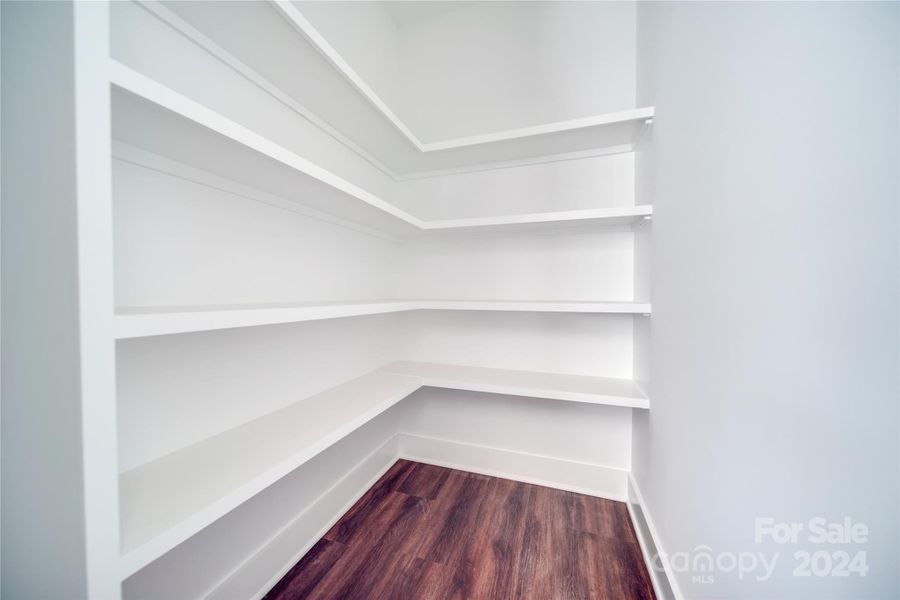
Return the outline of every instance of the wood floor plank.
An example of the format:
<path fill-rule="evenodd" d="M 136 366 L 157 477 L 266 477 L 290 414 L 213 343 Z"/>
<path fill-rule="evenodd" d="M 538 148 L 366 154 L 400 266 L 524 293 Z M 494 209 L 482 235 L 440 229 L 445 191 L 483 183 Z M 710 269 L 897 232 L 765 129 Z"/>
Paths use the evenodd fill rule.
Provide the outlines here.
<path fill-rule="evenodd" d="M 515 598 L 515 581 L 514 576 L 519 558 L 518 551 L 524 528 L 526 507 L 526 484 L 502 479 L 495 479 L 491 483 L 481 516 L 482 521 L 477 528 L 477 532 L 470 547 L 468 559 L 474 567 L 473 571 L 472 598 Z"/>
<path fill-rule="evenodd" d="M 449 567 L 416 557 L 415 562 L 421 566 L 422 572 L 415 588 L 409 596 L 398 594 L 394 600 L 400 600 L 405 598 L 419 600 L 448 600 L 452 586 L 453 573 Z"/>
<path fill-rule="evenodd" d="M 397 491 L 407 494 L 430 499 L 436 498 L 439 493 L 442 486 L 449 476 L 450 470 L 445 468 L 420 463 L 413 466 L 403 480 L 397 487 Z"/>
<path fill-rule="evenodd" d="M 325 535 L 325 539 L 342 543 L 347 543 L 352 536 L 359 531 L 361 526 L 373 511 L 378 507 L 385 497 L 396 489 L 416 464 L 409 461 L 398 460 L 351 508 Z"/>
<path fill-rule="evenodd" d="M 467 546 L 476 531 L 486 491 L 490 483 L 490 479 L 471 477 L 463 472 L 453 471 L 445 484 L 446 493 L 437 499 L 437 509 L 435 513 L 435 525 L 421 551 L 421 558 L 444 565 L 456 565 L 464 554 Z"/>
<path fill-rule="evenodd" d="M 541 487 L 531 485 L 527 487 L 526 510 L 515 576 L 515 598 L 526 600 L 537 600 L 554 597 L 551 580 L 553 548 L 550 543 L 549 528 L 546 522 L 547 514 L 552 510 L 548 496 Z"/>
<path fill-rule="evenodd" d="M 654 600 L 652 587 L 625 504 L 570 492 L 407 461 L 398 461 L 339 521 L 265 597 L 269 600 Z"/>
<path fill-rule="evenodd" d="M 267 593 L 263 600 L 288 600 L 294 598 L 305 598 L 313 591 L 341 556 L 346 548 L 343 544 L 336 543 L 322 538 L 310 549 L 298 563 L 291 568 L 272 590 Z"/>
<path fill-rule="evenodd" d="M 401 566 L 399 562 L 403 554 L 398 551 L 405 538 L 413 535 L 424 514 L 424 499 L 395 492 L 388 492 L 365 518 L 365 528 L 369 533 L 352 538 L 348 547 L 361 550 L 345 554 L 328 575 L 323 578 L 316 590 L 315 597 L 368 600 L 376 590 L 380 589 L 388 578 L 392 578 Z"/>

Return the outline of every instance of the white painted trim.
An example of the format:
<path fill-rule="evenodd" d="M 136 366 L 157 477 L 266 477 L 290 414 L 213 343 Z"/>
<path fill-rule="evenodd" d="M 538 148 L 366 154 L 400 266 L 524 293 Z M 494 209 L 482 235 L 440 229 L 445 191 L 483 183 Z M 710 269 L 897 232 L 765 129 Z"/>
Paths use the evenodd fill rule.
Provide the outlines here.
<path fill-rule="evenodd" d="M 658 600 L 671 600 L 668 594 L 663 590 L 660 580 L 660 575 L 654 567 L 653 558 L 657 554 L 655 546 L 651 545 L 653 541 L 645 539 L 644 529 L 641 525 L 642 521 L 638 517 L 633 506 L 630 498 L 626 503 L 627 509 L 640 547 L 645 566 L 648 572 L 655 595 Z M 636 510 L 641 510 L 639 506 Z"/>
<path fill-rule="evenodd" d="M 66 68 L 75 78 L 66 86 L 73 94 L 74 114 L 70 119 L 74 126 L 74 147 L 65 150 L 74 157 L 75 179 L 74 236 L 77 254 L 71 263 L 76 266 L 77 306 L 71 307 L 77 318 L 77 358 L 74 367 L 80 389 L 72 398 L 77 404 L 81 421 L 81 473 L 71 479 L 83 486 L 83 570 L 87 596 L 117 599 L 122 597 L 116 570 L 119 546 L 119 513 L 117 479 L 117 410 L 113 309 L 113 234 L 110 147 L 110 101 L 106 73 L 97 67 L 108 55 L 109 8 L 107 4 L 75 2 L 71 7 L 72 46 L 68 57 L 53 56 L 54 60 L 66 58 L 71 62 Z M 56 457 L 48 457 L 48 462 L 34 472 L 38 478 L 57 466 Z M 66 216 L 64 239 L 68 246 L 70 225 Z M 42 267 L 48 260 L 39 260 L 33 266 Z M 72 156 L 57 159 L 72 161 Z"/>
<path fill-rule="evenodd" d="M 272 4 L 278 9 L 279 13 L 321 53 L 362 95 L 386 117 L 398 131 L 402 133 L 415 148 L 420 151 L 426 151 L 425 146 L 349 64 L 327 41 L 289 0 L 271 0 Z"/>
<path fill-rule="evenodd" d="M 392 179 L 397 180 L 398 174 L 294 99 L 187 22 L 161 4 L 158 0 L 135 0 L 136 4 L 144 9 L 165 24 L 171 27 L 190 41 L 206 51 L 215 58 L 261 89 L 361 157 Z"/>
<path fill-rule="evenodd" d="M 327 511 L 329 515 L 328 519 L 316 529 L 316 533 L 304 542 L 299 548 L 251 598 L 251 600 L 261 599 L 328 531 L 398 460 L 398 455 L 396 450 L 397 436 L 393 435 L 386 441 L 368 455 L 335 484 L 323 493 L 299 514 L 285 525 L 217 583 L 202 598 L 210 600 L 217 598 L 236 598 L 236 592 L 229 592 L 229 588 L 256 561 L 264 560 L 265 553 L 282 538 L 289 536 L 297 529 L 316 526 L 309 523 L 317 516 L 316 512 Z M 347 489 L 358 477 L 363 476 L 369 464 L 377 460 L 386 450 L 389 456 L 388 460 L 378 466 L 374 475 L 370 476 L 362 486 L 354 486 L 348 500 L 341 500 L 342 493 L 346 497 Z M 329 510 L 335 503 L 341 508 Z"/>
<path fill-rule="evenodd" d="M 628 469 L 613 467 L 543 455 L 412 434 L 400 432 L 399 437 L 399 456 L 404 459 L 537 485 L 620 501 L 625 501 L 627 497 L 626 485 Z"/>
<path fill-rule="evenodd" d="M 685 600 L 674 575 L 664 566 L 665 570 L 661 572 L 654 567 L 655 562 L 652 558 L 665 553 L 657 530 L 633 473 L 629 471 L 627 488 L 629 497 L 626 503 L 641 548 L 642 554 L 658 600 Z M 641 522 L 645 523 L 651 539 L 645 539 Z M 639 519 L 634 511 L 632 504 L 636 504 L 641 512 Z"/>

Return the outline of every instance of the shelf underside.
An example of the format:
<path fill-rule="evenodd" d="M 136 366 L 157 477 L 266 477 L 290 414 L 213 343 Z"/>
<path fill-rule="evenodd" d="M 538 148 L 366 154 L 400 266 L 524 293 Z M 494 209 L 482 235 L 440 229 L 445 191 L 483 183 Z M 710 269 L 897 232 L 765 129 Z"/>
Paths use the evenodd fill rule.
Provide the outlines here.
<path fill-rule="evenodd" d="M 120 479 L 120 500 L 122 549 L 121 578 L 126 578 L 272 484 L 421 387 L 429 386 L 636 408 L 649 408 L 649 400 L 631 380 L 403 361 L 395 363 L 121 474 Z"/>
<path fill-rule="evenodd" d="M 561 301 L 435 300 L 376 300 L 364 302 L 343 302 L 180 307 L 141 307 L 117 309 L 115 320 L 116 339 L 121 339 L 287 323 L 421 310 L 533 312 L 615 314 L 650 314 L 651 304 L 626 301 L 617 302 Z"/>

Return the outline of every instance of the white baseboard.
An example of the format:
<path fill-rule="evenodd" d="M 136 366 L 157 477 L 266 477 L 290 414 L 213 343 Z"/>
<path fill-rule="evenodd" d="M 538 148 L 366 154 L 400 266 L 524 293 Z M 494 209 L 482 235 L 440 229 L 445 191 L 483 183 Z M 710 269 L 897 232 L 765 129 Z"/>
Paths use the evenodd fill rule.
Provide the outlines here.
<path fill-rule="evenodd" d="M 595 464 L 553 457 L 424 436 L 401 433 L 398 437 L 400 457 L 410 460 L 569 491 L 621 501 L 625 501 L 627 497 L 627 470 Z"/>
<path fill-rule="evenodd" d="M 659 600 L 683 600 L 684 598 L 672 573 L 667 570 L 668 563 L 655 559 L 664 552 L 655 526 L 633 474 L 629 471 L 628 478 L 628 499 L 626 503 L 656 595 Z"/>
<path fill-rule="evenodd" d="M 255 600 L 262 598 L 354 504 L 398 459 L 397 436 L 393 436 L 354 467 L 351 471 L 325 492 L 230 573 L 204 596 L 205 600 L 248 598 Z"/>

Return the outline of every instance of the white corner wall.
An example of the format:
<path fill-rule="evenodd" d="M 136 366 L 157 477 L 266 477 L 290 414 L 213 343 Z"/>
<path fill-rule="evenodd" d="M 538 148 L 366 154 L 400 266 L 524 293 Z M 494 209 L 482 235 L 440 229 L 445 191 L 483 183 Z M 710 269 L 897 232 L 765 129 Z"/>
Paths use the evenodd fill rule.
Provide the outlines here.
<path fill-rule="evenodd" d="M 635 2 L 476 2 L 467 7 L 418 21 L 399 29 L 401 104 L 397 111 L 424 143 L 634 108 Z"/>
<path fill-rule="evenodd" d="M 696 583 L 690 570 L 675 573 L 684 598 L 900 598 L 898 583 L 898 159 L 898 5 L 894 3 L 642 3 L 638 8 L 638 101 L 657 106 L 651 154 L 638 158 L 638 188 L 652 180 L 654 192 L 652 366 L 653 411 L 636 414 L 632 470 L 661 545 L 669 555 L 706 545 L 715 557 L 722 552 L 780 552 L 774 575 L 766 581 L 718 569 L 709 583 Z M 754 544 L 755 517 L 805 523 L 815 516 L 838 522 L 846 516 L 869 527 L 869 542 L 863 545 L 812 545 L 802 534 L 797 545 Z M 793 577 L 797 551 L 866 551 L 870 572 L 864 577 Z"/>
<path fill-rule="evenodd" d="M 634 187 L 634 153 L 628 152 L 601 156 L 582 156 L 568 160 L 544 160 L 538 163 L 418 178 L 399 182 L 392 203 L 423 219 L 450 219 L 466 217 L 480 217 L 599 208 L 631 206 L 635 204 Z"/>

